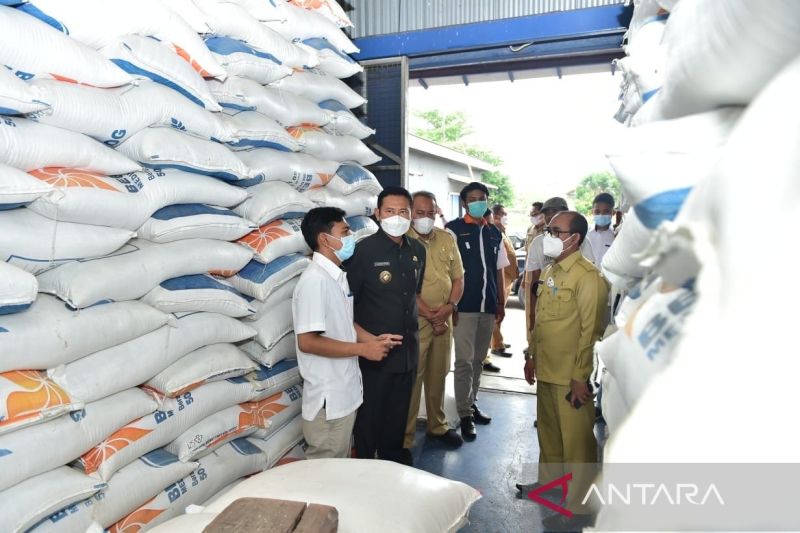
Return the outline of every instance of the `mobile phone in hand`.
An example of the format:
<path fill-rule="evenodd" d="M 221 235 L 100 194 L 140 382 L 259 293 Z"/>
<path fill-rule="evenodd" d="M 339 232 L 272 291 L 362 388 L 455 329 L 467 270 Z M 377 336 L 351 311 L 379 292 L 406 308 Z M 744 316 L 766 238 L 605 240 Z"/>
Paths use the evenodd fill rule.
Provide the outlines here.
<path fill-rule="evenodd" d="M 572 391 L 569 391 L 565 397 L 565 398 L 576 410 L 581 408 L 583 404 L 576 398 L 573 398 L 573 396 Z"/>

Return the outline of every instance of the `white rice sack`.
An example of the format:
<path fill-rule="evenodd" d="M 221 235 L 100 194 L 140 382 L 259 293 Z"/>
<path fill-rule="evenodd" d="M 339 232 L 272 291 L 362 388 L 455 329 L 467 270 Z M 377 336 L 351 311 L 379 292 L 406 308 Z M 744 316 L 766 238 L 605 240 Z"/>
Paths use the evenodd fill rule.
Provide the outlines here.
<path fill-rule="evenodd" d="M 55 187 L 58 193 L 36 200 L 28 207 L 33 211 L 48 218 L 60 221 L 116 227 L 132 230 L 139 229 L 158 209 L 175 204 L 211 203 L 228 207 L 241 203 L 248 195 L 246 191 L 213 178 L 176 169 L 146 169 L 140 172 L 114 176 L 108 176 L 71 169 L 41 169 L 29 173 L 44 185 Z"/>
<path fill-rule="evenodd" d="M 232 38 L 246 43 L 250 46 L 273 55 L 286 66 L 294 68 L 314 67 L 319 63 L 315 54 L 292 44 L 291 39 L 286 39 L 267 25 L 263 24 L 257 20 L 241 7 L 232 3 L 222 3 L 215 0 L 194 0 L 206 14 L 214 35 Z"/>
<path fill-rule="evenodd" d="M 285 336 L 293 330 L 292 313 L 292 300 L 285 300 L 276 304 L 274 308 L 269 312 L 265 313 L 263 317 L 255 321 L 248 322 L 258 333 L 254 340 L 261 344 L 264 348 L 271 349 Z"/>
<path fill-rule="evenodd" d="M 149 220 L 145 222 L 137 232 L 139 238 L 158 243 L 172 242 L 184 239 L 213 239 L 227 241 L 232 241 L 240 238 L 257 228 L 257 225 L 242 218 L 229 209 L 199 204 L 181 204 L 162 208 L 155 212 Z"/>
<path fill-rule="evenodd" d="M 266 439 L 254 438 L 250 439 L 255 445 L 263 451 L 267 458 L 267 468 L 271 468 L 278 464 L 283 457 L 303 440 L 302 425 L 302 418 L 298 415 L 291 419 L 269 435 Z"/>
<path fill-rule="evenodd" d="M 318 37 L 322 37 L 326 39 L 337 49 L 346 54 L 355 54 L 361 50 L 333 23 L 322 15 L 314 11 L 307 10 L 289 3 L 286 7 L 286 22 L 266 22 L 267 26 L 273 29 L 289 41 L 300 40 Z"/>
<path fill-rule="evenodd" d="M 274 1 L 270 0 L 266 1 L 258 0 L 230 0 L 230 3 L 235 4 L 241 7 L 253 17 L 260 21 L 282 21 L 286 19 L 285 11 L 283 7 L 284 1 Z"/>
<path fill-rule="evenodd" d="M 255 260 L 251 261 L 235 275 L 227 280 L 238 290 L 244 294 L 263 301 L 285 284 L 300 275 L 311 261 L 301 253 L 291 255 L 280 257 L 268 264 L 264 264 Z"/>
<path fill-rule="evenodd" d="M 299 253 L 306 253 L 308 248 L 301 231 L 301 219 L 280 219 L 262 226 L 244 237 L 237 242 L 253 252 L 257 261 L 267 264 L 283 256 Z"/>
<path fill-rule="evenodd" d="M 239 182 L 238 184 L 253 184 L 263 182 L 263 175 L 250 171 L 232 151 L 222 144 L 197 138 L 169 128 L 145 128 L 117 147 L 118 151 L 148 167 L 155 168 L 174 168 L 214 177 L 229 182 Z"/>
<path fill-rule="evenodd" d="M 0 447 L 4 452 L 0 457 L 0 467 L 4 473 L 0 480 L 0 490 L 4 490 L 28 478 L 48 471 L 70 462 L 130 421 L 153 411 L 157 407 L 152 398 L 139 389 L 130 389 L 86 405 L 84 409 L 42 424 L 32 426 L 0 436 Z"/>
<path fill-rule="evenodd" d="M 601 271 L 611 284 L 622 289 L 631 288 L 645 276 L 646 270 L 635 256 L 645 250 L 652 236 L 652 230 L 648 229 L 641 221 L 634 210 L 630 210 L 624 217 L 622 226 L 617 236 L 603 258 L 601 266 Z"/>
<path fill-rule="evenodd" d="M 298 366 L 297 361 L 293 360 L 285 360 L 276 364 L 271 368 L 261 367 L 255 372 L 239 378 L 235 378 L 230 381 L 241 383 L 249 382 L 255 390 L 250 399 L 252 401 L 260 401 L 302 381 Z"/>
<path fill-rule="evenodd" d="M 271 181 L 248 188 L 250 197 L 234 209 L 236 213 L 260 226 L 267 224 L 280 218 L 301 218 L 309 211 L 315 207 L 314 203 L 297 191 L 290 185 L 281 181 Z"/>
<path fill-rule="evenodd" d="M 225 76 L 225 72 L 216 62 L 199 37 L 185 21 L 176 13 L 165 7 L 157 0 L 122 0 L 111 3 L 101 0 L 37 0 L 32 3 L 44 13 L 45 17 L 51 17 L 48 21 L 62 27 L 64 32 L 76 40 L 84 43 L 95 49 L 99 49 L 112 43 L 115 38 L 129 34 L 135 34 L 154 37 L 168 45 L 173 53 L 180 56 L 201 75 L 207 77 Z"/>
<path fill-rule="evenodd" d="M 291 152 L 299 151 L 299 145 L 287 132 L 283 127 L 274 120 L 256 111 L 240 111 L 227 109 L 221 116 L 232 133 L 232 140 L 228 144 L 233 150 L 249 150 L 255 148 L 271 148 L 277 150 Z"/>
<path fill-rule="evenodd" d="M 26 207 L 17 210 L 0 211 L 0 259 L 34 274 L 42 272 L 64 263 L 82 259 L 102 257 L 114 252 L 135 236 L 133 232 L 121 229 L 64 222 L 57 222 L 41 216 Z"/>
<path fill-rule="evenodd" d="M 48 167 L 64 167 L 94 171 L 110 175 L 122 174 L 141 170 L 141 166 L 123 155 L 86 136 L 63 129 L 37 123 L 28 119 L 3 117 L 0 121 L 0 163 L 26 171 Z"/>
<path fill-rule="evenodd" d="M 360 106 L 366 103 L 366 99 L 361 96 L 339 79 L 316 70 L 306 70 L 302 71 L 296 71 L 291 75 L 271 84 L 272 86 L 307 98 L 317 104 L 329 100 L 335 100 L 352 109 Z"/>
<path fill-rule="evenodd" d="M 223 107 L 242 110 L 255 110 L 277 121 L 285 127 L 309 124 L 324 126 L 333 120 L 333 113 L 320 107 L 308 99 L 274 87 L 264 86 L 255 81 L 239 77 L 230 77 L 224 82 L 209 80 L 207 84 L 214 96 Z"/>
<path fill-rule="evenodd" d="M 360 140 L 354 137 L 330 135 L 317 126 L 298 126 L 288 128 L 289 133 L 298 141 L 301 147 L 301 151 L 322 159 L 336 160 L 344 162 L 354 162 L 364 165 L 370 165 L 380 161 L 381 157 L 374 153 Z"/>
<path fill-rule="evenodd" d="M 30 273 L 6 263 L 0 263 L 0 315 L 7 315 L 21 312 L 27 310 L 37 298 L 38 283 L 35 277 Z M 0 333 L 5 333 L 5 331 L 0 330 Z"/>
<path fill-rule="evenodd" d="M 327 100 L 319 103 L 319 106 L 332 112 L 335 113 L 334 120 L 323 127 L 324 131 L 333 135 L 349 135 L 362 140 L 374 134 L 375 130 L 362 123 L 346 106 L 335 100 Z"/>
<path fill-rule="evenodd" d="M 110 531 L 126 531 L 134 529 L 150 529 L 184 513 L 187 506 L 198 504 L 213 496 L 220 490 L 235 480 L 262 470 L 267 466 L 264 453 L 247 439 L 236 439 L 201 459 L 197 469 L 181 480 L 168 486 L 155 497 L 110 527 Z"/>
<path fill-rule="evenodd" d="M 350 227 L 350 229 L 355 236 L 357 242 L 377 232 L 379 228 L 376 222 L 368 216 L 352 216 L 347 218 L 347 222 Z"/>
<path fill-rule="evenodd" d="M 215 240 L 193 239 L 163 244 L 155 244 L 136 239 L 115 255 L 91 261 L 75 262 L 39 275 L 40 292 L 54 294 L 75 308 L 85 308 L 102 301 L 120 301 L 138 299 L 165 280 L 185 275 L 210 272 L 222 275 L 232 275 L 245 266 L 252 256 L 246 249 L 235 244 Z"/>
<path fill-rule="evenodd" d="M 22 314 L 0 317 L 0 372 L 25 369 L 45 369 L 68 363 L 87 355 L 123 343 L 151 332 L 166 324 L 169 319 L 168 315 L 138 301 L 111 303 L 96 306 L 78 311 L 69 309 L 65 303 L 50 295 L 41 294 L 28 311 Z"/>
<path fill-rule="evenodd" d="M 215 36 L 206 39 L 205 43 L 214 55 L 215 59 L 224 67 L 229 76 L 238 76 L 248 78 L 263 84 L 272 83 L 292 74 L 292 69 L 267 51 L 262 51 L 252 47 L 239 40 L 226 37 Z M 265 0 L 264 5 L 270 5 Z"/>
<path fill-rule="evenodd" d="M 219 343 L 206 346 L 192 352 L 179 359 L 147 382 L 146 386 L 160 392 L 168 397 L 173 398 L 206 384 L 244 375 L 258 369 L 257 365 L 251 360 L 238 348 L 234 345 L 229 343 Z"/>
<path fill-rule="evenodd" d="M 280 362 L 297 358 L 295 333 L 291 331 L 272 344 L 274 345 L 270 348 L 266 348 L 256 341 L 250 341 L 243 343 L 240 347 L 251 359 L 268 368 L 271 368 Z"/>
<path fill-rule="evenodd" d="M 312 461 L 297 461 L 277 467 L 243 481 L 232 490 L 206 504 L 204 513 L 219 513 L 237 499 L 245 497 L 272 498 L 314 502 L 335 507 L 339 514 L 339 532 L 344 533 L 356 533 L 368 531 L 431 533 L 454 532 L 467 523 L 470 508 L 481 497 L 478 491 L 463 483 L 446 479 L 414 468 L 387 461 L 362 461 L 347 459 L 323 459 Z M 329 490 L 334 485 L 342 490 Z M 375 493 L 380 493 L 382 497 L 375 499 Z M 362 505 L 363 501 L 370 501 L 370 505 Z"/>
<path fill-rule="evenodd" d="M 321 38 L 304 39 L 298 46 L 306 46 L 314 50 L 317 54 L 320 62 L 317 68 L 321 71 L 332 76 L 342 79 L 350 77 L 363 71 L 363 67 L 349 56 L 338 50 L 327 39 Z"/>
<path fill-rule="evenodd" d="M 93 522 L 103 527 L 109 527 L 138 507 L 148 501 L 169 485 L 181 479 L 197 468 L 198 464 L 193 462 L 182 463 L 173 455 L 160 448 L 146 454 L 124 467 L 109 479 L 104 490 L 92 497 L 60 509 L 38 525 L 33 531 L 37 533 L 57 532 L 62 533 L 85 533 Z M 97 479 L 91 478 L 96 483 Z"/>
<path fill-rule="evenodd" d="M 296 6 L 311 10 L 323 16 L 341 28 L 346 28 L 353 27 L 353 23 L 339 3 L 335 0 L 289 0 L 290 3 Z"/>
<path fill-rule="evenodd" d="M 303 388 L 297 384 L 261 401 L 247 402 L 219 411 L 190 428 L 165 447 L 167 451 L 176 455 L 184 462 L 198 459 L 236 438 L 246 437 L 259 432 L 259 438 L 266 438 L 299 414 Z"/>
<path fill-rule="evenodd" d="M 337 207 L 345 211 L 347 217 L 358 216 L 371 216 L 377 208 L 377 195 L 371 193 L 366 191 L 357 191 L 347 195 L 342 195 L 326 187 L 312 189 L 304 193 L 309 199 L 319 206 Z"/>
<path fill-rule="evenodd" d="M 18 77 L 8 68 L 0 68 L 0 115 L 17 115 L 40 111 L 45 109 L 50 105 L 36 87 L 27 83 Z"/>
<path fill-rule="evenodd" d="M 336 173 L 328 185 L 328 190 L 344 195 L 348 195 L 358 191 L 363 191 L 375 195 L 379 195 L 383 188 L 373 173 L 365 168 L 358 165 L 346 164 L 340 166 Z"/>
<path fill-rule="evenodd" d="M 26 205 L 40 197 L 52 192 L 53 186 L 36 179 L 22 171 L 0 163 L 0 210 L 13 209 Z"/>
<path fill-rule="evenodd" d="M 160 0 L 160 3 L 175 13 L 183 19 L 196 34 L 205 35 L 211 31 L 210 26 L 207 20 L 207 16 L 198 7 L 193 0 Z"/>
<path fill-rule="evenodd" d="M 158 409 L 130 422 L 116 431 L 107 433 L 107 438 L 101 442 L 98 440 L 96 445 L 82 448 L 84 452 L 80 459 L 80 465 L 86 473 L 107 481 L 121 468 L 131 463 L 141 456 L 172 441 L 184 431 L 199 421 L 216 412 L 241 402 L 249 401 L 253 394 L 253 387 L 248 382 L 237 384 L 226 381 L 207 384 L 173 399 L 146 388 L 145 396 L 156 401 Z"/>
<path fill-rule="evenodd" d="M 198 274 L 182 276 L 166 280 L 142 297 L 142 301 L 160 310 L 171 313 L 203 311 L 217 313 L 236 318 L 247 316 L 253 314 L 255 310 L 245 297 L 224 280 L 217 279 L 206 274 Z"/>
<path fill-rule="evenodd" d="M 0 35 L 0 63 L 7 66 L 20 78 L 25 80 L 37 77 L 59 79 L 99 87 L 116 87 L 128 84 L 133 80 L 129 75 L 94 50 L 62 33 L 46 23 L 17 9 L 0 5 L 0 27 L 5 29 Z M 29 45 L 36 42 L 36 46 Z"/>
<path fill-rule="evenodd" d="M 274 306 L 281 302 L 292 298 L 294 290 L 299 280 L 298 278 L 293 278 L 280 285 L 263 300 L 252 298 L 250 305 L 256 312 L 246 317 L 247 320 L 258 320 L 271 310 Z"/>
<path fill-rule="evenodd" d="M 34 370 L 20 370 L 0 373 L 0 435 L 8 433 L 58 417 L 83 407 L 83 402 L 72 397 L 42 372 Z"/>
<path fill-rule="evenodd" d="M 631 204 L 641 222 L 649 229 L 656 229 L 663 220 L 674 220 L 691 188 L 708 174 L 719 158 L 722 149 L 741 114 L 741 108 L 725 108 L 674 120 L 656 122 L 639 127 L 622 129 L 613 149 L 609 150 L 607 157 L 621 183 L 622 190 L 627 202 Z"/>
<path fill-rule="evenodd" d="M 232 343 L 251 338 L 255 335 L 254 329 L 232 318 L 213 313 L 191 313 L 178 318 L 175 326 L 167 325 L 141 337 L 101 351 L 48 371 L 48 376 L 72 397 L 91 402 L 130 387 L 138 386 L 148 381 L 185 355 L 204 346 L 221 343 Z"/>
<path fill-rule="evenodd" d="M 208 90 L 201 75 L 189 64 L 171 50 L 168 45 L 153 38 L 136 35 L 125 35 L 115 39 L 100 49 L 100 53 L 134 78 L 142 80 L 150 80 L 164 85 L 176 91 L 192 102 L 210 111 L 219 111 L 220 107 Z"/>
<path fill-rule="evenodd" d="M 246 165 L 254 171 L 263 173 L 267 182 L 280 181 L 290 185 L 299 192 L 303 192 L 311 188 L 322 187 L 330 181 L 339 166 L 339 162 L 328 160 L 321 160 L 307 154 L 282 152 L 268 149 L 257 149 L 236 154 Z"/>
<path fill-rule="evenodd" d="M 0 516 L 0 530 L 7 532 L 20 532 L 27 531 L 52 513 L 93 495 L 106 488 L 106 484 L 90 477 L 68 466 L 62 466 L 45 473 L 34 476 L 0 493 L 0 501 L 5 502 L 4 511 Z"/>

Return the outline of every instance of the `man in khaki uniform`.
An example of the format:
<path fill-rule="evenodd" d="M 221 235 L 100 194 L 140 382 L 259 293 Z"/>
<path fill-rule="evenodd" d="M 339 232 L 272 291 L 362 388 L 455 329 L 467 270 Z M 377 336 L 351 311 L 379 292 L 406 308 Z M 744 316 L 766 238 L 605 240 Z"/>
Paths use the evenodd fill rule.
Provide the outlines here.
<path fill-rule="evenodd" d="M 543 283 L 538 286 L 533 340 L 525 365 L 525 378 L 531 385 L 538 377 L 537 406 L 538 436 L 540 450 L 538 483 L 531 485 L 517 484 L 519 490 L 526 492 L 567 474 L 559 467 L 565 463 L 597 463 L 597 443 L 593 432 L 595 410 L 588 380 L 593 368 L 593 349 L 606 323 L 608 288 L 596 267 L 582 255 L 580 248 L 588 231 L 588 222 L 578 212 L 566 211 L 554 216 L 545 230 L 544 253 L 555 260 L 543 269 L 541 277 Z M 591 519 L 588 509 L 580 504 L 592 478 L 573 471 L 574 477 L 569 487 L 566 507 L 575 514 L 570 520 L 559 514 L 546 519 L 544 524 L 547 529 L 568 529 L 587 526 Z"/>
<path fill-rule="evenodd" d="M 497 204 L 492 207 L 493 223 L 501 233 L 505 249 L 509 259 L 514 258 L 504 270 L 504 278 L 505 284 L 504 288 L 505 300 L 507 302 L 514 284 L 519 276 L 519 268 L 515 256 L 515 250 L 513 244 L 506 233 L 508 222 L 507 212 L 501 204 Z M 504 343 L 504 339 L 501 330 L 502 320 L 495 323 L 492 336 L 491 349 L 491 354 L 504 357 L 510 357 L 513 355 L 505 349 L 509 346 Z"/>
<path fill-rule="evenodd" d="M 416 239 L 426 247 L 427 259 L 421 294 L 418 299 L 420 351 L 415 384 L 412 393 L 403 448 L 409 449 L 413 446 L 423 382 L 425 390 L 428 435 L 438 439 L 450 447 L 456 448 L 464 444 L 461 436 L 448 426 L 443 409 L 446 376 L 450 369 L 453 333 L 453 321 L 457 319 L 457 304 L 463 294 L 464 284 L 464 271 L 460 255 L 454 238 L 448 231 L 433 227 L 437 209 L 435 195 L 425 191 L 413 193 L 412 218 L 413 225 L 407 235 Z"/>
<path fill-rule="evenodd" d="M 531 224 L 527 231 L 525 250 L 527 251 L 531 243 L 535 237 L 541 234 L 544 226 L 544 216 L 542 213 L 544 203 L 540 202 L 533 202 L 529 215 Z"/>

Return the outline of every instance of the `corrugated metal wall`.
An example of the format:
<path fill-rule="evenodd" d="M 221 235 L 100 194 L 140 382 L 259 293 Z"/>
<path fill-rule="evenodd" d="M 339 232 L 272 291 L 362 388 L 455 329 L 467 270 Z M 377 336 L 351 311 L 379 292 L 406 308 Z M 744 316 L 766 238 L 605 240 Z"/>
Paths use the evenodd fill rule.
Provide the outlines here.
<path fill-rule="evenodd" d="M 355 26 L 353 37 L 360 37 L 424 29 L 531 15 L 593 7 L 622 4 L 626 0 L 347 0 L 355 9 L 348 12 Z"/>

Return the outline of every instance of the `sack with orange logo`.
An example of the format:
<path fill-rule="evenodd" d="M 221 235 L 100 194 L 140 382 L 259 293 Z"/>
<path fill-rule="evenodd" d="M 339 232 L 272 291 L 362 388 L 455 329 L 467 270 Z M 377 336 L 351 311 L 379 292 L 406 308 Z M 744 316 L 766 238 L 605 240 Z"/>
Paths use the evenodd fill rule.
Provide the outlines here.
<path fill-rule="evenodd" d="M 330 181 L 340 164 L 336 161 L 319 159 L 307 154 L 282 152 L 270 149 L 256 149 L 238 153 L 239 158 L 252 170 L 263 173 L 267 182 L 283 182 L 289 184 L 296 190 L 300 192 L 324 186 Z"/>
<path fill-rule="evenodd" d="M 322 38 L 310 38 L 302 41 L 298 46 L 307 47 L 315 51 L 319 59 L 319 64 L 316 68 L 325 73 L 338 78 L 343 79 L 348 78 L 363 71 L 363 67 L 357 62 L 346 54 L 340 51 L 326 39 Z"/>
<path fill-rule="evenodd" d="M 38 284 L 35 277 L 31 274 L 13 266 L 7 263 L 0 263 L 0 315 L 4 315 L 18 313 L 27 310 L 35 300 L 37 296 Z M 2 362 L 6 354 L 3 353 L 0 357 L 0 367 L 2 367 Z M 0 333 L 6 332 L 0 328 Z"/>
<path fill-rule="evenodd" d="M 285 6 L 286 22 L 266 22 L 267 26 L 273 29 L 286 39 L 292 41 L 313 38 L 325 38 L 338 50 L 346 54 L 355 54 L 359 52 L 359 48 L 355 45 L 339 27 L 317 11 L 308 10 L 290 3 Z"/>
<path fill-rule="evenodd" d="M 335 0 L 289 0 L 290 3 L 296 6 L 311 10 L 323 16 L 341 28 L 353 27 L 353 23 L 339 3 Z"/>
<path fill-rule="evenodd" d="M 292 69 L 282 64 L 280 60 L 266 51 L 260 51 L 239 40 L 228 37 L 213 36 L 206 39 L 205 43 L 216 59 L 225 69 L 229 76 L 239 76 L 248 78 L 263 84 L 267 84 L 278 80 L 291 74 Z M 259 2 L 264 5 L 271 5 L 270 2 Z"/>
<path fill-rule="evenodd" d="M 0 113 L 4 115 L 18 115 L 40 111 L 48 108 L 49 105 L 36 87 L 24 81 L 7 68 L 0 69 Z"/>
<path fill-rule="evenodd" d="M 266 348 L 256 341 L 249 341 L 244 343 L 239 347 L 251 358 L 267 368 L 271 368 L 278 363 L 285 360 L 297 358 L 295 331 L 290 331 L 273 344 L 272 348 Z"/>
<path fill-rule="evenodd" d="M 370 165 L 380 161 L 381 157 L 374 153 L 360 140 L 349 135 L 339 136 L 328 134 L 319 127 L 313 126 L 288 127 L 289 133 L 300 143 L 302 151 L 319 158 L 347 162 L 355 162 L 362 165 Z"/>
<path fill-rule="evenodd" d="M 269 86 L 263 86 L 257 82 L 246 78 L 229 77 L 225 82 L 209 80 L 207 84 L 215 98 L 225 107 L 236 109 L 255 110 L 275 120 L 285 127 L 311 124 L 323 126 L 332 120 L 333 114 L 329 111 L 322 109 L 316 104 L 308 99 L 284 90 Z"/>
<path fill-rule="evenodd" d="M 281 257 L 267 264 L 252 260 L 234 276 L 227 280 L 241 292 L 260 301 L 264 302 L 274 293 L 285 284 L 299 276 L 310 263 L 310 259 L 301 253 L 297 253 Z"/>
<path fill-rule="evenodd" d="M 173 313 L 202 311 L 222 314 L 228 316 L 238 318 L 248 316 L 255 312 L 254 308 L 245 296 L 240 293 L 224 280 L 218 279 L 206 274 L 198 274 L 174 278 L 165 281 L 142 297 L 142 301 L 160 310 Z"/>
<path fill-rule="evenodd" d="M 138 299 L 165 280 L 189 274 L 210 273 L 222 275 L 233 275 L 246 265 L 252 256 L 252 252 L 239 245 L 222 241 L 205 239 L 192 239 L 160 244 L 136 239 L 115 254 L 91 261 L 73 262 L 39 276 L 40 291 L 56 295 L 76 309 L 85 308 L 104 301 L 121 301 Z"/>
<path fill-rule="evenodd" d="M 234 208 L 235 212 L 248 220 L 255 222 L 259 227 L 279 219 L 294 218 L 301 218 L 309 211 L 315 207 L 313 203 L 288 184 L 281 181 L 271 181 L 247 188 L 251 196 L 238 206 Z"/>
<path fill-rule="evenodd" d="M 312 189 L 304 193 L 309 199 L 319 206 L 336 207 L 345 211 L 347 217 L 362 216 L 368 217 L 373 215 L 377 205 L 377 195 L 367 191 L 356 191 L 347 195 L 343 195 L 333 190 L 326 187 L 316 189 Z"/>
<path fill-rule="evenodd" d="M 0 210 L 14 209 L 28 204 L 39 198 L 52 192 L 53 188 L 51 185 L 36 179 L 25 173 L 15 168 L 0 163 Z"/>
<path fill-rule="evenodd" d="M 257 111 L 237 110 L 225 109 L 220 117 L 232 133 L 232 139 L 227 145 L 234 150 L 250 150 L 254 148 L 268 148 L 288 152 L 294 152 L 299 151 L 299 145 L 286 131 L 283 127 L 273 119 Z"/>
<path fill-rule="evenodd" d="M 302 96 L 317 104 L 329 100 L 336 100 L 350 109 L 358 107 L 366 103 L 366 99 L 352 89 L 340 79 L 317 70 L 295 71 L 292 75 L 270 84 L 272 86 Z"/>
<path fill-rule="evenodd" d="M 139 389 L 130 389 L 88 404 L 82 409 L 49 421 L 20 429 L 0 436 L 0 470 L 3 474 L 0 478 L 0 490 L 4 490 L 30 477 L 49 471 L 72 461 L 129 422 L 153 411 L 158 406 L 152 398 Z"/>
<path fill-rule="evenodd" d="M 258 433 L 259 438 L 265 438 L 299 414 L 301 405 L 302 388 L 298 384 L 260 401 L 243 403 L 220 411 L 206 418 L 186 431 L 164 448 L 184 462 L 198 459 L 225 444 L 237 438 L 245 437 Z"/>
<path fill-rule="evenodd" d="M 188 239 L 213 239 L 225 241 L 233 241 L 240 238 L 257 229 L 258 225 L 237 215 L 234 211 L 226 208 L 199 204 L 179 204 L 164 207 L 155 212 L 137 231 L 137 237 L 156 243 L 165 243 Z"/>
<path fill-rule="evenodd" d="M 45 185 L 53 186 L 57 192 L 33 202 L 30 209 L 48 218 L 60 221 L 109 226 L 133 230 L 140 228 L 157 210 L 170 205 L 200 203 L 228 207 L 241 203 L 247 196 L 247 192 L 216 179 L 177 169 L 146 169 L 140 172 L 114 176 L 66 168 L 43 168 L 28 173 Z"/>
<path fill-rule="evenodd" d="M 177 397 L 184 393 L 195 389 L 205 384 L 245 375 L 258 369 L 257 365 L 241 350 L 235 345 L 227 343 L 217 343 L 196 350 L 181 358 L 159 373 L 145 384 L 149 388 L 156 390 L 169 397 Z"/>
<path fill-rule="evenodd" d="M 341 103 L 335 100 L 326 100 L 319 103 L 319 106 L 332 112 L 335 113 L 334 120 L 322 127 L 325 132 L 334 135 L 349 135 L 362 140 L 376 133 L 376 131 L 363 123 L 357 118 L 353 112 Z"/>
<path fill-rule="evenodd" d="M 0 211 L 0 260 L 5 261 L 34 274 L 38 274 L 62 264 L 76 260 L 103 257 L 118 250 L 135 236 L 134 232 L 122 229 L 54 221 L 39 215 L 27 208 Z"/>
<path fill-rule="evenodd" d="M 92 171 L 110 175 L 124 174 L 141 170 L 140 164 L 87 136 L 67 130 L 21 118 L 1 117 L 0 122 L 0 163 L 22 170 L 27 171 L 48 167 L 66 167 Z"/>
<path fill-rule="evenodd" d="M 26 79 L 37 77 L 57 79 L 99 87 L 116 87 L 126 85 L 132 81 L 131 77 L 93 49 L 62 33 L 49 24 L 27 14 L 21 9 L 16 9 L 3 4 L 0 8 L 0 27 L 5 28 L 0 37 L 0 63 L 7 65 L 19 78 Z"/>
<path fill-rule="evenodd" d="M 256 260 L 263 263 L 269 263 L 280 257 L 296 253 L 306 253 L 308 249 L 300 228 L 301 219 L 280 219 L 265 225 L 242 238 L 238 242 L 254 252 Z"/>
<path fill-rule="evenodd" d="M 71 411 L 83 408 L 83 402 L 72 398 L 64 389 L 48 378 L 44 372 L 33 370 L 20 370 L 0 373 L 0 435 L 55 418 L 62 416 Z"/>

